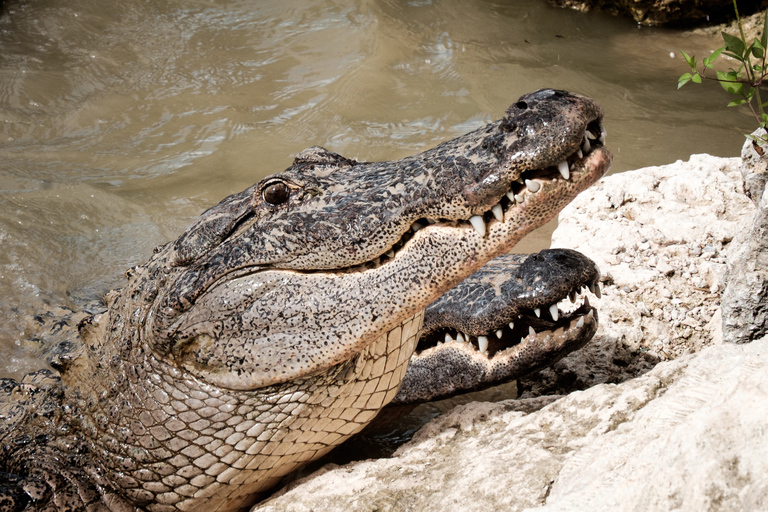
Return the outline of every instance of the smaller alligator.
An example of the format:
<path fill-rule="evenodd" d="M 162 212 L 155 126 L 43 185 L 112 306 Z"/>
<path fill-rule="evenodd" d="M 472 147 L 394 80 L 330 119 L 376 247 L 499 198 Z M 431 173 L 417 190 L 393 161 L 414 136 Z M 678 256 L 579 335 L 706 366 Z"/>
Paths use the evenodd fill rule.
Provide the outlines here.
<path fill-rule="evenodd" d="M 600 297 L 599 270 L 593 261 L 579 252 L 568 249 L 548 249 L 531 255 L 508 254 L 497 257 L 435 301 L 426 309 L 423 329 L 415 352 L 411 359 L 401 388 L 390 405 L 401 405 L 445 398 L 464 392 L 476 391 L 521 377 L 550 365 L 569 353 L 582 347 L 593 337 L 597 329 L 597 312 L 581 292 L 587 289 Z"/>

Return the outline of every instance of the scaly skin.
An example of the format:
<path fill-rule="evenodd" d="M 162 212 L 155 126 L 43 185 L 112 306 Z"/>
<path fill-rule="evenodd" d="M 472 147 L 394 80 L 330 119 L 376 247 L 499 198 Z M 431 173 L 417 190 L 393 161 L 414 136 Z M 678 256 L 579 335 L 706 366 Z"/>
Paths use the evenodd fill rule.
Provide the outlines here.
<path fill-rule="evenodd" d="M 107 312 L 81 322 L 78 348 L 55 364 L 62 378 L 34 373 L 20 383 L 4 381 L 0 459 L 0 487 L 17 510 L 244 510 L 288 472 L 321 455 L 365 426 L 396 394 L 415 345 L 426 305 L 556 214 L 569 201 L 606 172 L 611 154 L 598 143 L 581 157 L 576 154 L 588 128 L 599 136 L 601 110 L 592 100 L 560 91 L 544 90 L 521 97 L 499 121 L 416 156 L 394 162 L 356 163 L 317 147 L 301 152 L 290 168 L 228 198 L 202 215 L 176 242 L 161 247 L 145 265 L 132 269 L 126 287 L 105 297 Z M 554 166 L 567 159 L 571 164 L 569 180 L 561 178 Z M 435 223 L 412 232 L 415 222 Z M 503 220 L 495 220 L 491 212 L 500 208 Z M 515 182 L 527 178 L 528 188 Z"/>

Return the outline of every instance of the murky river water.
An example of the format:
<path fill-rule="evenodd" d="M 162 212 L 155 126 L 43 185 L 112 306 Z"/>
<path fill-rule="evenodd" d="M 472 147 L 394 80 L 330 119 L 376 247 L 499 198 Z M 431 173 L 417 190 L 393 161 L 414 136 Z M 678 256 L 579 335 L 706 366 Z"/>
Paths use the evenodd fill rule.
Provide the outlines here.
<path fill-rule="evenodd" d="M 715 87 L 675 92 L 676 77 L 684 71 L 683 61 L 669 56 L 681 46 L 700 55 L 718 43 L 660 29 L 638 29 L 629 21 L 597 13 L 585 14 L 551 8 L 542 0 L 340 1 L 153 1 L 35 0 L 19 4 L 12 0 L 0 20 L 0 354 L 2 375 L 17 375 L 45 364 L 26 355 L 21 341 L 29 334 L 27 315 L 53 304 L 76 305 L 121 284 L 123 270 L 146 260 L 153 247 L 178 235 L 203 209 L 270 173 L 285 169 L 299 150 L 317 144 L 359 160 L 400 158 L 465 132 L 501 114 L 519 95 L 543 87 L 564 88 L 595 97 L 605 106 L 609 145 L 615 152 L 614 171 L 670 162 L 696 152 L 737 156 L 744 132 L 751 130 L 751 120 L 745 112 L 721 107 L 728 99 Z M 519 249 L 538 249 L 548 244 L 546 231 Z"/>

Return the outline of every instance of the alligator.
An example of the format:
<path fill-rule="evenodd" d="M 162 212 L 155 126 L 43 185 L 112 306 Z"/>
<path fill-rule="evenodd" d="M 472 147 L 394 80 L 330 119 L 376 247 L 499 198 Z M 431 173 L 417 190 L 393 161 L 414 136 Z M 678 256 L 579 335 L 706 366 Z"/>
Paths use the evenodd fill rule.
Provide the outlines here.
<path fill-rule="evenodd" d="M 127 285 L 104 296 L 105 312 L 81 320 L 72 350 L 51 363 L 57 373 L 41 370 L 16 381 L 3 379 L 0 406 L 0 510 L 225 511 L 245 510 L 289 472 L 326 453 L 365 426 L 396 395 L 417 342 L 426 306 L 559 212 L 574 197 L 601 177 L 610 165 L 600 107 L 589 98 L 547 88 L 520 97 L 498 121 L 414 156 L 391 162 L 356 162 L 316 146 L 298 153 L 289 169 L 265 178 L 204 212 L 178 239 L 158 248 L 148 262 L 127 271 Z"/>
<path fill-rule="evenodd" d="M 577 251 L 568 249 L 547 249 L 535 254 L 506 254 L 493 259 L 479 270 L 440 297 L 426 308 L 423 326 L 417 346 L 408 366 L 401 388 L 390 404 L 394 406 L 418 403 L 451 397 L 461 393 L 479 390 L 521 377 L 549 366 L 566 355 L 584 346 L 596 333 L 598 320 L 597 311 L 590 305 L 585 290 L 600 297 L 599 270 L 593 261 Z"/>

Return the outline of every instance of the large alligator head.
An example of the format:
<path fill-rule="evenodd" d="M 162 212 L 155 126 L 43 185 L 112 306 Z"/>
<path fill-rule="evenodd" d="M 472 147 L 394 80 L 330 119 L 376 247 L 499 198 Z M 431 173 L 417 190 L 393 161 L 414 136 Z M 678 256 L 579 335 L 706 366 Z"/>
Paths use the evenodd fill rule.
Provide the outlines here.
<path fill-rule="evenodd" d="M 523 96 L 507 110 L 502 119 L 421 154 L 394 162 L 358 163 L 315 146 L 298 154 L 292 166 L 207 210 L 176 242 L 160 248 L 146 265 L 132 269 L 128 286 L 107 296 L 108 312 L 81 325 L 86 352 L 59 362 L 74 425 L 67 429 L 68 445 L 111 508 L 140 506 L 152 510 L 238 510 L 253 502 L 255 493 L 271 486 L 293 468 L 323 454 L 361 428 L 396 394 L 415 344 L 426 305 L 550 218 L 606 172 L 612 157 L 604 147 L 601 107 L 583 96 L 547 89 Z"/>

